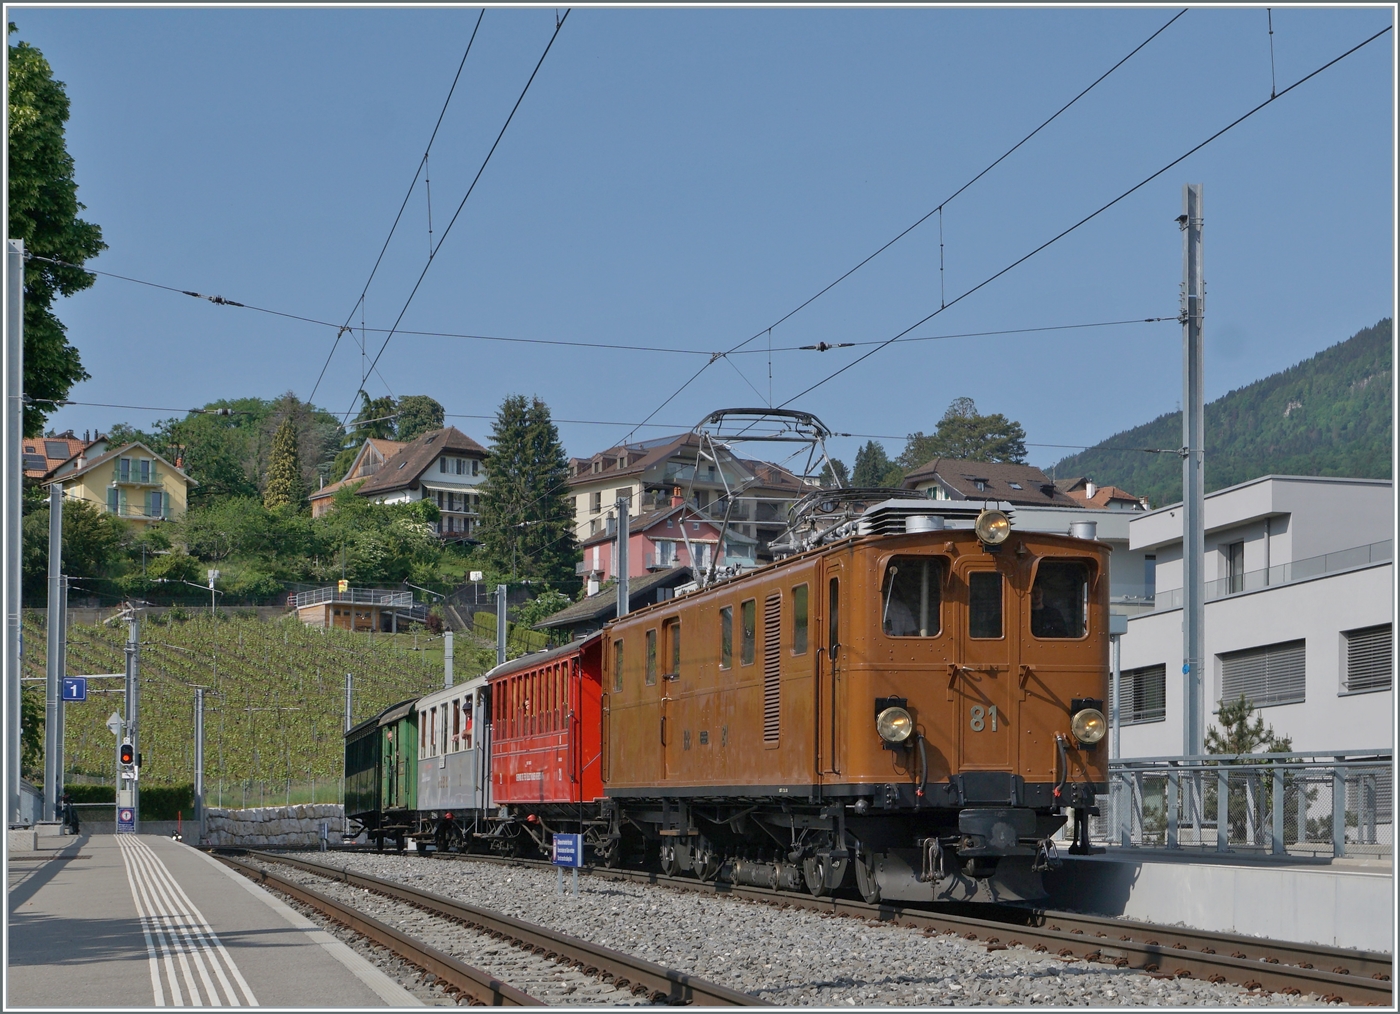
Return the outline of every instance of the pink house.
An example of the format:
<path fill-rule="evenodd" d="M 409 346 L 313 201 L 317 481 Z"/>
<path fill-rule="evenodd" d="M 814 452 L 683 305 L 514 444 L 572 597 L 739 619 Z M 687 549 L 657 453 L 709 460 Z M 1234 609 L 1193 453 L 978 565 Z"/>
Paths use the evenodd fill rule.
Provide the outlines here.
<path fill-rule="evenodd" d="M 724 564 L 723 548 L 720 544 L 720 526 L 691 505 L 680 504 L 633 519 L 628 542 L 628 577 L 634 578 L 674 567 L 693 565 L 698 572 Z M 583 559 L 576 570 L 591 583 L 602 584 L 617 574 L 615 521 L 609 519 L 609 529 L 582 542 Z"/>

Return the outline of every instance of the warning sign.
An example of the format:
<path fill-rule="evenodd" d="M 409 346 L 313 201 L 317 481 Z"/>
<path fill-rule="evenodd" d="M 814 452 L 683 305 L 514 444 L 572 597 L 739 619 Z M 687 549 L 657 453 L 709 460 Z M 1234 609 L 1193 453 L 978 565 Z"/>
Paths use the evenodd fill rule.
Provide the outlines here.
<path fill-rule="evenodd" d="M 135 833 L 135 812 L 133 808 L 127 807 L 122 807 L 118 809 L 117 833 Z"/>

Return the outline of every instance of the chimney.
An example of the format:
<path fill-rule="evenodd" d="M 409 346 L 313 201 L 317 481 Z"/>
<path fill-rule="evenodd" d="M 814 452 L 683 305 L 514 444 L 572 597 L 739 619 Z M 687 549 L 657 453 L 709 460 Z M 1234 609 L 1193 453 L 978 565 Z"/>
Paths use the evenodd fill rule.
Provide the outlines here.
<path fill-rule="evenodd" d="M 679 485 L 675 485 L 672 490 L 671 507 L 676 507 L 680 506 L 685 502 L 682 493 L 682 487 Z"/>
<path fill-rule="evenodd" d="M 1086 483 L 1085 489 L 1086 499 L 1092 500 L 1096 494 L 1097 490 L 1097 486 L 1092 480 Z"/>

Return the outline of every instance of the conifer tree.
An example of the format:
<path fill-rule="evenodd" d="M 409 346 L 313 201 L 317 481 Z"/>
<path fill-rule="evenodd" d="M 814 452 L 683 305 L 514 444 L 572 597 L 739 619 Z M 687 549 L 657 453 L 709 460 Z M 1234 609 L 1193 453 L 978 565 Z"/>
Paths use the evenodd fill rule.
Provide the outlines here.
<path fill-rule="evenodd" d="M 265 507 L 270 510 L 288 505 L 299 509 L 305 496 L 297 445 L 297 429 L 289 416 L 281 424 L 274 435 L 269 461 L 263 499 Z"/>
<path fill-rule="evenodd" d="M 520 395 L 508 397 L 501 405 L 495 422 L 480 503 L 481 537 L 492 568 L 517 580 L 529 580 L 570 594 L 579 584 L 573 569 L 578 553 L 573 532 L 573 513 L 568 504 L 568 461 L 546 404 L 539 399 Z"/>

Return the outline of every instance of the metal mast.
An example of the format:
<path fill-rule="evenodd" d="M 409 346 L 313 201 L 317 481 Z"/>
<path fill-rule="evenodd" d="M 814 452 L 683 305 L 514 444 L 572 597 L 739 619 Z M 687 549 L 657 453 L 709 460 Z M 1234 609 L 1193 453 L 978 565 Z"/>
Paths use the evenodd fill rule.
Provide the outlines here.
<path fill-rule="evenodd" d="M 62 641 L 61 601 L 62 571 L 62 484 L 55 482 L 50 486 L 49 505 L 48 590 L 45 720 L 44 820 L 58 820 L 59 784 L 63 776 L 58 769 L 61 750 L 60 742 L 61 731 L 59 718 Z"/>
<path fill-rule="evenodd" d="M 1203 754 L 1204 712 L 1203 634 L 1204 630 L 1204 451 L 1203 332 L 1204 294 L 1202 232 L 1202 184 L 1186 184 L 1183 188 L 1183 214 L 1177 219 L 1183 233 L 1183 286 L 1182 290 L 1183 372 L 1183 612 L 1184 754 L 1191 757 Z"/>
<path fill-rule="evenodd" d="M 618 514 L 616 528 L 616 577 L 617 603 L 616 612 L 618 619 L 628 615 L 630 598 L 629 583 L 629 561 L 628 556 L 630 533 L 630 503 L 628 499 L 619 497 L 616 502 L 616 506 Z"/>
<path fill-rule="evenodd" d="M 6 687 L 7 741 L 7 819 L 10 824 L 18 823 L 21 750 L 20 646 L 22 633 L 21 620 L 21 508 L 23 399 L 23 307 L 24 245 L 22 240 L 9 239 L 6 250 L 6 338 L 3 366 L 6 401 L 3 418 L 4 504 L 4 592 L 5 634 L 3 673 Z"/>

